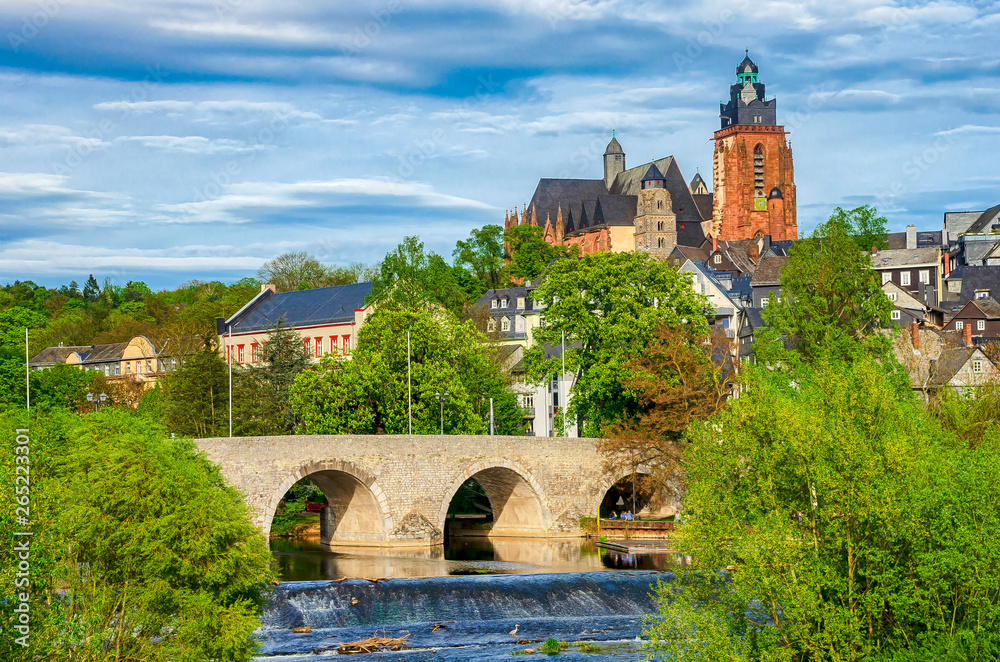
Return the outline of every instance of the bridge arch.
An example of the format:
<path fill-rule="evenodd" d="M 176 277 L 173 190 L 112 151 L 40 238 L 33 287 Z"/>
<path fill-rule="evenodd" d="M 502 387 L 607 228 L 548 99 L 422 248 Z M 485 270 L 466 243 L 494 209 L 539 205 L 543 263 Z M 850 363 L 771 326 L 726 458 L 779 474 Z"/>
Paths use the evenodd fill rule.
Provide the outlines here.
<path fill-rule="evenodd" d="M 270 496 L 263 525 L 265 535 L 269 535 L 273 517 L 282 498 L 293 485 L 303 478 L 309 478 L 322 490 L 330 506 L 321 513 L 321 535 L 323 544 L 335 544 L 339 542 L 349 542 L 353 544 L 386 544 L 394 526 L 388 500 L 375 476 L 351 462 L 338 460 L 321 460 L 307 462 L 283 477 L 278 487 Z"/>
<path fill-rule="evenodd" d="M 545 535 L 552 523 L 552 516 L 544 490 L 532 473 L 519 464 L 503 458 L 495 458 L 476 462 L 462 470 L 459 476 L 447 490 L 438 516 L 439 530 L 446 531 L 448 510 L 452 500 L 462 485 L 473 477 L 485 491 L 493 511 L 494 524 L 489 536 L 522 536 Z"/>

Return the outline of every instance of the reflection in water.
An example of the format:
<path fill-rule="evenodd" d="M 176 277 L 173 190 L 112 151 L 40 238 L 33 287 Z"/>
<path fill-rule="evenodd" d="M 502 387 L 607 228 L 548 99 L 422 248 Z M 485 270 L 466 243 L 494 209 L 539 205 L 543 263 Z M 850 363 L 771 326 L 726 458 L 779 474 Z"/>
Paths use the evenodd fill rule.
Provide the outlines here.
<path fill-rule="evenodd" d="M 674 562 L 673 555 L 646 555 L 626 554 L 598 549 L 593 541 L 580 539 L 489 538 L 449 538 L 447 545 L 428 548 L 372 548 L 360 547 L 325 549 L 316 541 L 275 539 L 271 541 L 271 550 L 284 581 L 305 581 L 348 578 L 402 578 L 435 577 L 454 575 L 587 572 L 622 570 L 667 570 Z"/>

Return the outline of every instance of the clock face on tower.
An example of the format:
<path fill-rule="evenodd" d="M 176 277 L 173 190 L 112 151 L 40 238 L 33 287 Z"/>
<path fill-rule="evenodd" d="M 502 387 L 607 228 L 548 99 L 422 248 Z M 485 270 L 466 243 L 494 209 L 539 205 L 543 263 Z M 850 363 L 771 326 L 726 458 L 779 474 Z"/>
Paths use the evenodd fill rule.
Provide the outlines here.
<path fill-rule="evenodd" d="M 754 202 L 754 209 L 757 211 L 767 211 L 767 202 L 766 198 L 762 197 L 755 197 Z"/>

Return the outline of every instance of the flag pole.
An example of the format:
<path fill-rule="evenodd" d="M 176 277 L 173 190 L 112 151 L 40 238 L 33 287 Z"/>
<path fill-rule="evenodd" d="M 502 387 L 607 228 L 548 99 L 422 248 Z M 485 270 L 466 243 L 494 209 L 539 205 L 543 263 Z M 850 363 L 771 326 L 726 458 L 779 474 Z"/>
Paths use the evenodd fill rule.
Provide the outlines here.
<path fill-rule="evenodd" d="M 29 345 L 29 332 L 28 327 L 25 327 L 25 348 L 26 366 L 25 364 L 26 372 L 26 411 L 30 411 L 30 368 Z"/>
<path fill-rule="evenodd" d="M 566 371 L 565 368 L 565 332 L 563 329 L 562 334 L 562 350 L 561 354 L 562 364 L 562 373 L 559 381 L 560 391 L 564 390 L 562 386 Z M 568 437 L 568 430 L 566 426 L 566 414 L 568 393 L 561 393 L 562 406 L 563 410 L 563 419 L 564 435 Z"/>
<path fill-rule="evenodd" d="M 228 340 L 227 341 L 228 377 L 229 383 L 229 437 L 233 437 L 233 417 L 232 413 L 233 409 L 232 392 L 232 355 L 231 332 L 231 324 L 227 329 Z"/>

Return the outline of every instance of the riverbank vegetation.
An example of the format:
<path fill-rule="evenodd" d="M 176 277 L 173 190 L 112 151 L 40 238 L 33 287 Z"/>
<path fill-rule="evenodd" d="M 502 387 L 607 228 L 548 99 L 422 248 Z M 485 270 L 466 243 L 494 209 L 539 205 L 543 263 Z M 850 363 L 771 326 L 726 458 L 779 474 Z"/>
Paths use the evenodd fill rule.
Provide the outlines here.
<path fill-rule="evenodd" d="M 715 416 L 694 423 L 686 430 L 682 464 L 689 485 L 676 544 L 694 563 L 680 571 L 675 582 L 658 588 L 659 613 L 648 619 L 646 631 L 653 654 L 680 661 L 892 661 L 997 659 L 1000 655 L 1000 549 L 994 535 L 1000 524 L 1000 400 L 996 384 L 945 394 L 926 407 L 876 330 L 887 325 L 889 308 L 865 259 L 848 216 L 835 216 L 809 240 L 795 246 L 782 277 L 783 299 L 766 308 L 767 328 L 760 332 L 758 362 L 740 373 L 737 397 Z"/>
<path fill-rule="evenodd" d="M 0 416 L 0 435 L 6 449 L 14 448 L 16 429 L 30 431 L 28 515 L 24 520 L 15 519 L 15 459 L 14 453 L 0 453 L 0 536 L 12 542 L 15 532 L 30 532 L 29 543 L 27 584 L 14 586 L 21 558 L 9 543 L 0 550 L 0 626 L 0 660 L 70 660 L 84 662 L 103 660 L 168 661 L 249 660 L 256 646 L 253 636 L 271 579 L 270 554 L 239 493 L 226 486 L 218 470 L 186 439 L 174 439 L 153 420 L 137 413 L 109 409 L 80 418 L 61 408 L 6 412 Z M 21 617 L 14 610 L 19 592 L 29 593 L 30 646 L 22 647 L 9 635 Z"/>

